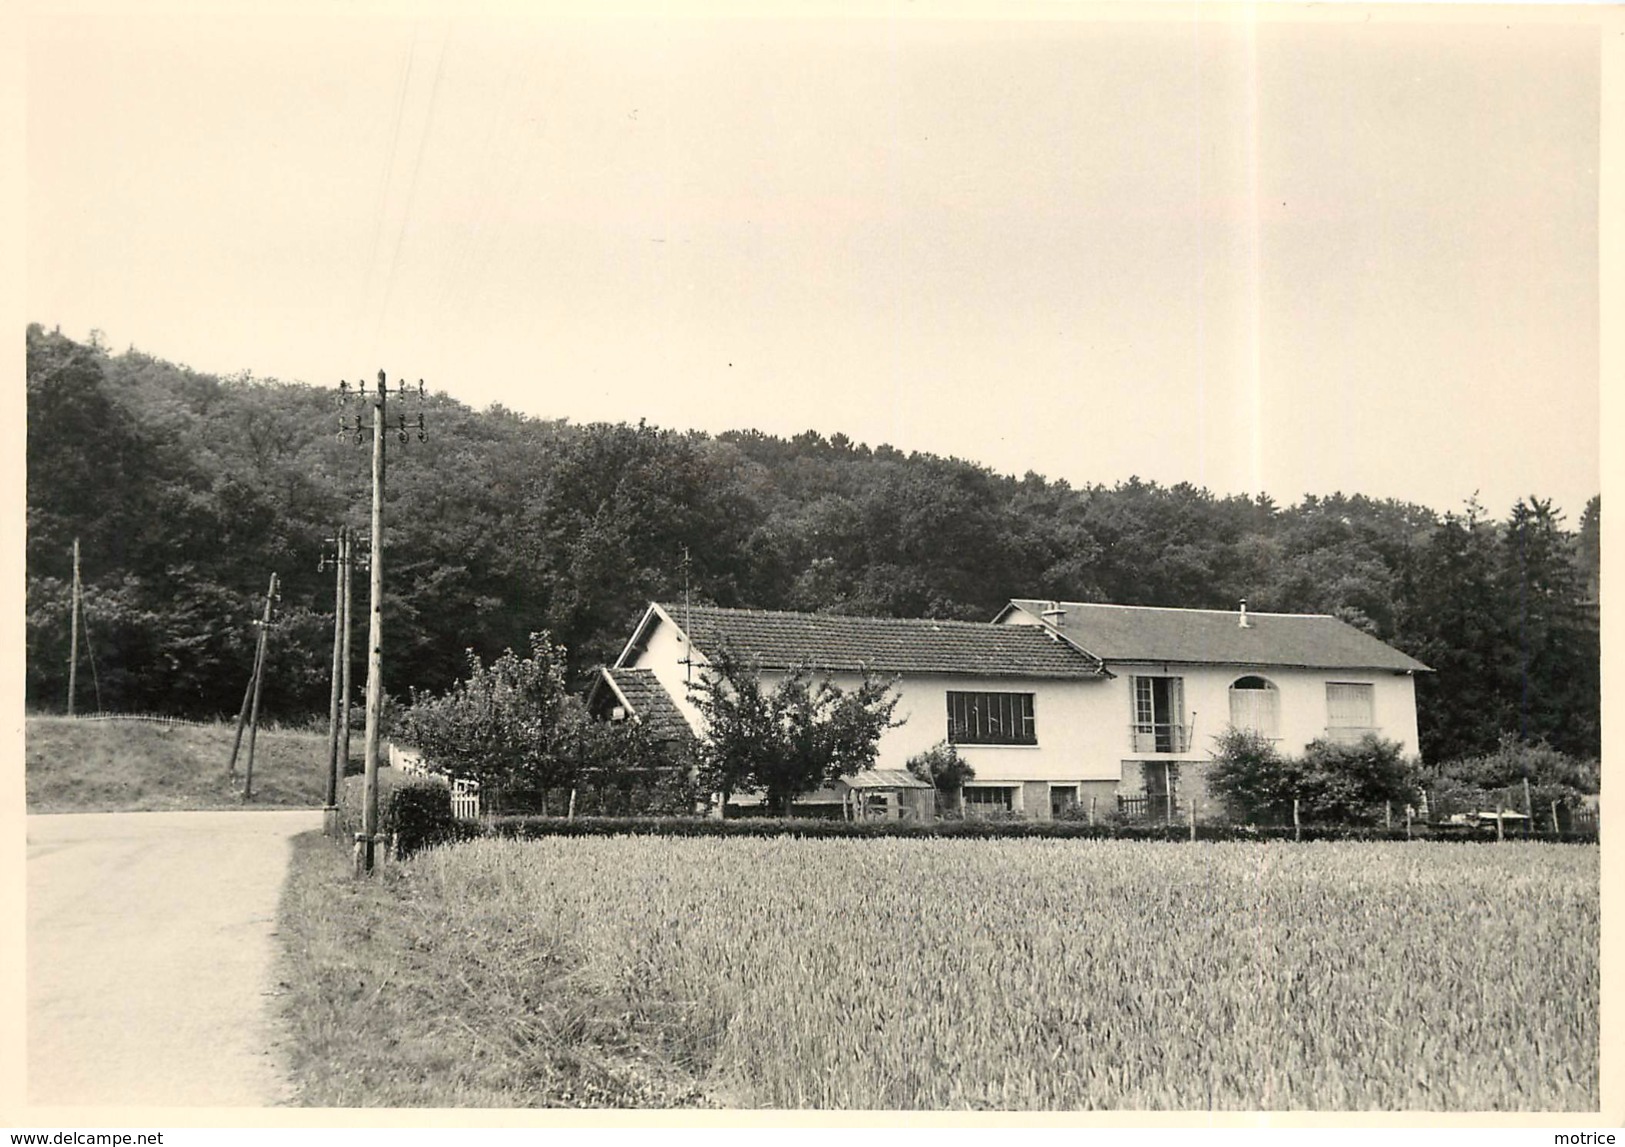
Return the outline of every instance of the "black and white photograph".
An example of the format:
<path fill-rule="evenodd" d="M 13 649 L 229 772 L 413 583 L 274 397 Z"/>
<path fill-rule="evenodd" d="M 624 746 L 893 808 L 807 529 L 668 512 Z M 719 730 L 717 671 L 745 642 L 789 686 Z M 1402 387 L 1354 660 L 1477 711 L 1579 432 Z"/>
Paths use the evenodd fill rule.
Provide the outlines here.
<path fill-rule="evenodd" d="M 13 904 L 0 961 L 15 1004 L 0 1123 L 38 1133 L 104 1126 L 185 1144 L 185 1128 L 526 1128 L 640 1112 L 649 1127 L 849 1119 L 989 1127 L 992 1116 L 1102 1127 L 1512 1127 L 1607 1131 L 1625 1122 L 1625 1063 L 1608 1044 L 1603 822 L 1603 462 L 1621 362 L 1607 313 L 1617 302 L 1625 23 L 1617 6 L 1396 4 L 624 5 L 23 1 L 13 8 L 19 290 L 15 469 Z"/>

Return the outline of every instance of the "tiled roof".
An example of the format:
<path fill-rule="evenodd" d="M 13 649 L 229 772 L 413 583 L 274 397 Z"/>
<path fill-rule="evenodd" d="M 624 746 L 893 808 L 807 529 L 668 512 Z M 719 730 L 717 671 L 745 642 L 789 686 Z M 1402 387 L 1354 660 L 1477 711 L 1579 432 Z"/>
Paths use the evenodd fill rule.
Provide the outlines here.
<path fill-rule="evenodd" d="M 605 670 L 629 705 L 631 712 L 656 740 L 682 740 L 692 736 L 692 730 L 670 696 L 649 669 L 616 668 Z"/>
<path fill-rule="evenodd" d="M 1250 666 L 1426 671 L 1428 666 L 1330 615 L 1247 613 L 1249 627 L 1241 628 L 1237 611 L 1180 609 L 1063 602 L 1057 630 L 1083 649 L 1106 662 L 1129 661 L 1232 664 Z M 1010 604 L 1038 618 L 1057 603 L 1018 598 Z"/>
<path fill-rule="evenodd" d="M 705 654 L 715 654 L 724 647 L 766 669 L 783 669 L 806 663 L 822 671 L 857 671 L 865 667 L 876 673 L 927 673 L 985 677 L 1056 678 L 1091 678 L 1099 675 L 1099 666 L 1085 654 L 1035 628 L 946 620 L 896 619 L 734 609 L 706 606 L 660 605 L 660 609 L 679 626 L 686 629 L 696 649 Z"/>

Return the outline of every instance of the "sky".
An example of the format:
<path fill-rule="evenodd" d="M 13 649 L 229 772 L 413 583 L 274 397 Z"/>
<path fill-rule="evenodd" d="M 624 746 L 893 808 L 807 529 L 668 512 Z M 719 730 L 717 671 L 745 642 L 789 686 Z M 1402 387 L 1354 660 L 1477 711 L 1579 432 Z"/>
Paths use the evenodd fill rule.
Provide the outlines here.
<path fill-rule="evenodd" d="M 495 403 L 536 416 L 790 435 L 809 429 L 1088 484 L 1140 478 L 1295 500 L 1340 490 L 1458 510 L 1473 494 L 1498 517 L 1520 496 L 1552 497 L 1573 523 L 1599 484 L 1599 182 L 1602 69 L 1596 15 L 1506 8 L 1472 20 L 1399 8 L 1312 13 L 1283 6 L 1250 20 L 1171 5 L 1125 21 L 1071 8 L 1009 9 L 1032 18 L 937 18 L 929 5 L 896 5 L 867 18 L 744 19 L 680 16 L 577 20 L 547 9 L 372 5 L 274 15 L 196 5 L 129 11 L 47 5 L 26 16 L 26 318 L 204 369 L 332 385 L 387 370 L 482 408 Z"/>

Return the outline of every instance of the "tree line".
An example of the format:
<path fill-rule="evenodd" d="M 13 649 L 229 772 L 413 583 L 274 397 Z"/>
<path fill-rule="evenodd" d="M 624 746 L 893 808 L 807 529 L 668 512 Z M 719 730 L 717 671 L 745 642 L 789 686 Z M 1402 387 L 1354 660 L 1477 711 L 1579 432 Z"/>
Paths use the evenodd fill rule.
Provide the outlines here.
<path fill-rule="evenodd" d="M 1012 596 L 1190 607 L 1334 613 L 1435 668 L 1417 681 L 1422 754 L 1431 760 L 1492 754 L 1507 733 L 1584 758 L 1600 752 L 1599 642 L 1596 603 L 1601 497 L 1571 526 L 1550 502 L 1533 494 L 1498 515 L 1472 501 L 1451 512 L 1357 494 L 1306 495 L 1294 504 L 1129 478 L 1110 486 L 999 474 L 972 462 L 808 432 L 788 439 L 747 430 L 716 434 L 530 418 L 496 405 L 480 412 L 438 392 L 428 400 L 429 438 L 391 455 L 386 563 L 387 688 L 443 692 L 467 672 L 469 651 L 489 662 L 544 631 L 564 650 L 567 687 L 578 690 L 594 666 L 613 660 L 647 601 L 680 598 L 731 606 L 987 620 Z M 81 707 L 206 717 L 236 712 L 250 669 L 256 601 L 273 569 L 281 575 L 282 595 L 268 652 L 262 711 L 288 721 L 327 711 L 333 584 L 317 564 L 338 523 L 364 528 L 370 503 L 368 446 L 341 436 L 333 389 L 241 375 L 213 376 L 130 349 L 119 353 L 31 325 L 27 332 L 27 703 L 35 710 L 59 710 L 66 701 L 72 539 L 81 539 L 88 655 L 80 670 Z"/>

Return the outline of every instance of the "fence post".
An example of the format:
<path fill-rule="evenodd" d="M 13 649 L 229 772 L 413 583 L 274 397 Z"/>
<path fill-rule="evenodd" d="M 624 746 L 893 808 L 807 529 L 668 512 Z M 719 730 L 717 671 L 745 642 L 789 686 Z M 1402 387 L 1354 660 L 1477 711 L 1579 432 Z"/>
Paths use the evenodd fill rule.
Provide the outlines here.
<path fill-rule="evenodd" d="M 1496 827 L 1497 839 L 1498 843 L 1504 840 L 1502 809 L 1498 803 L 1495 819 Z"/>
<path fill-rule="evenodd" d="M 1097 797 L 1091 794 L 1089 808 L 1089 824 L 1093 827 L 1096 823 L 1096 805 Z"/>
<path fill-rule="evenodd" d="M 1558 801 L 1554 800 L 1550 807 L 1552 827 L 1554 835 L 1561 835 L 1561 831 L 1558 814 Z"/>
<path fill-rule="evenodd" d="M 1195 803 L 1193 799 L 1188 805 L 1189 809 L 1189 840 L 1194 843 L 1196 839 L 1196 820 Z"/>
<path fill-rule="evenodd" d="M 1294 797 L 1293 802 L 1293 815 L 1294 837 L 1294 841 L 1301 841 L 1301 830 L 1299 798 Z"/>
<path fill-rule="evenodd" d="M 1391 801 L 1385 801 L 1385 831 L 1391 832 L 1392 828 L 1392 814 Z"/>
<path fill-rule="evenodd" d="M 572 787 L 569 798 L 567 814 L 567 820 L 573 820 L 577 792 L 576 788 Z"/>
<path fill-rule="evenodd" d="M 1408 803 L 1405 807 L 1405 832 L 1407 841 L 1411 839 L 1411 828 L 1412 812 L 1411 807 Z"/>

